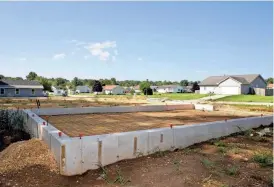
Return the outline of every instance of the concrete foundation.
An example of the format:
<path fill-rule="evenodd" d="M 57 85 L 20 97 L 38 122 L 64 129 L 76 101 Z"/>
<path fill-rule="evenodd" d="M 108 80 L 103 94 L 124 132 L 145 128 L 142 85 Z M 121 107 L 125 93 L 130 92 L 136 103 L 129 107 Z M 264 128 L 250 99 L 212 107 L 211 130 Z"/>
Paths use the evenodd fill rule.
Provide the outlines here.
<path fill-rule="evenodd" d="M 32 137 L 38 138 L 46 142 L 54 155 L 60 169 L 60 174 L 69 176 L 82 174 L 88 170 L 96 169 L 101 166 L 105 166 L 121 160 L 130 159 L 160 151 L 172 150 L 178 148 L 184 148 L 188 146 L 215 138 L 229 135 L 233 133 L 261 126 L 270 125 L 273 121 L 273 116 L 267 116 L 244 118 L 224 121 L 210 122 L 201 124 L 177 126 L 164 128 L 146 130 L 129 132 L 108 134 L 92 136 L 78 137 L 72 138 L 61 132 L 52 125 L 47 123 L 32 111 L 28 110 L 24 110 L 26 123 L 25 129 L 31 133 Z M 82 108 L 73 110 L 55 109 L 51 111 L 47 109 L 39 111 L 44 115 L 54 115 L 54 110 L 58 114 L 68 114 L 74 111 L 77 113 L 95 111 L 100 113 L 106 110 L 110 112 L 116 112 L 115 109 L 119 112 L 148 111 L 154 110 L 159 111 L 182 108 L 187 106 L 175 106 L 153 106 L 125 107 L 110 107 L 107 109 L 100 107 L 94 107 L 87 109 Z M 213 107 L 207 106 L 193 105 L 197 109 L 213 109 Z"/>

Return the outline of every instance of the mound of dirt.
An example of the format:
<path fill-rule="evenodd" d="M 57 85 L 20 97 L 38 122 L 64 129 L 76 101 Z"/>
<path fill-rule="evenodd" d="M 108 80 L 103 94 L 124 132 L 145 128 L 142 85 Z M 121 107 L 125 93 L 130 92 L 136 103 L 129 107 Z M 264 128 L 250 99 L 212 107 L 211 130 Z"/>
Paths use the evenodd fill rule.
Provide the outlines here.
<path fill-rule="evenodd" d="M 17 142 L 10 145 L 0 153 L 0 174 L 6 173 L 10 172 L 15 173 L 25 167 L 40 166 L 47 167 L 50 171 L 58 173 L 58 169 L 56 163 L 56 162 L 47 145 L 43 142 L 37 139 L 32 139 L 30 140 Z"/>

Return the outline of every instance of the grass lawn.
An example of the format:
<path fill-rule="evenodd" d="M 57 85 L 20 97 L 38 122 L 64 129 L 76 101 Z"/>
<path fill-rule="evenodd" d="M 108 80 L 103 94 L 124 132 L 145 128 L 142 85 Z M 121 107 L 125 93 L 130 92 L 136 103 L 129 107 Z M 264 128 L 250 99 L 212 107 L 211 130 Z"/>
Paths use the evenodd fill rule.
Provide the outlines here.
<path fill-rule="evenodd" d="M 224 101 L 241 102 L 258 102 L 273 103 L 273 96 L 267 96 L 251 95 L 236 95 L 232 96 L 229 96 L 215 100 L 218 101 Z"/>
<path fill-rule="evenodd" d="M 156 93 L 152 96 L 148 96 L 151 98 L 166 98 L 176 100 L 193 100 L 201 98 L 208 96 L 208 94 L 203 94 L 187 93 L 170 93 L 160 94 Z"/>

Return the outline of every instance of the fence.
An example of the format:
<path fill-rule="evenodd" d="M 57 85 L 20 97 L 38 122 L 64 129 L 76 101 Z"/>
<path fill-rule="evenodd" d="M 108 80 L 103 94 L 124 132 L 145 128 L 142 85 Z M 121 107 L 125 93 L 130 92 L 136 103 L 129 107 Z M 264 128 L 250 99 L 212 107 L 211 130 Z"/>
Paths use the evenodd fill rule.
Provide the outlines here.
<path fill-rule="evenodd" d="M 273 96 L 273 89 L 263 88 L 254 88 L 254 91 L 256 95 L 265 96 Z"/>

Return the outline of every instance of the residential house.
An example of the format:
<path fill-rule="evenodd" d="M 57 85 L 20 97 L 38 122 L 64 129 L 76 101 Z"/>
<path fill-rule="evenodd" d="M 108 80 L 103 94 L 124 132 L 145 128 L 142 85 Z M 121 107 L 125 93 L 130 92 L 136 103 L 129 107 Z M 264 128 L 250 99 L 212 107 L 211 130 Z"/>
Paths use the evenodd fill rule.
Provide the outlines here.
<path fill-rule="evenodd" d="M 122 87 L 118 85 L 106 85 L 104 86 L 103 87 L 103 91 L 105 94 L 120 95 L 125 94 L 125 89 Z"/>
<path fill-rule="evenodd" d="M 257 88 L 266 88 L 267 84 L 263 78 L 260 74 L 250 74 L 246 75 L 233 75 L 215 76 L 211 76 L 202 81 L 199 85 L 200 87 L 200 94 L 205 94 L 209 93 L 220 94 L 234 95 L 245 94 L 255 93 L 254 89 Z"/>
<path fill-rule="evenodd" d="M 184 92 L 184 88 L 182 86 L 178 85 L 165 85 L 161 86 L 158 86 L 157 91 L 157 92 L 162 93 L 180 93 Z"/>
<path fill-rule="evenodd" d="M 157 90 L 158 86 L 150 86 L 150 88 L 154 91 L 152 92 L 157 92 Z"/>
<path fill-rule="evenodd" d="M 130 93 L 131 89 L 130 87 L 123 87 L 125 91 L 125 93 Z"/>
<path fill-rule="evenodd" d="M 136 94 L 140 94 L 141 92 L 140 87 L 141 86 L 137 85 L 132 88 Z"/>
<path fill-rule="evenodd" d="M 76 93 L 91 93 L 91 88 L 85 85 L 83 86 L 77 86 L 76 89 Z"/>
<path fill-rule="evenodd" d="M 56 86 L 52 86 L 51 88 L 53 92 L 54 95 L 57 96 L 62 96 L 67 95 L 67 91 L 66 90 L 61 88 L 62 87 Z"/>
<path fill-rule="evenodd" d="M 274 84 L 268 84 L 267 87 L 267 89 L 273 89 L 273 86 Z"/>
<path fill-rule="evenodd" d="M 43 91 L 44 87 L 38 81 L 20 80 L 2 79 L 0 79 L 0 97 L 41 97 L 45 96 Z"/>

